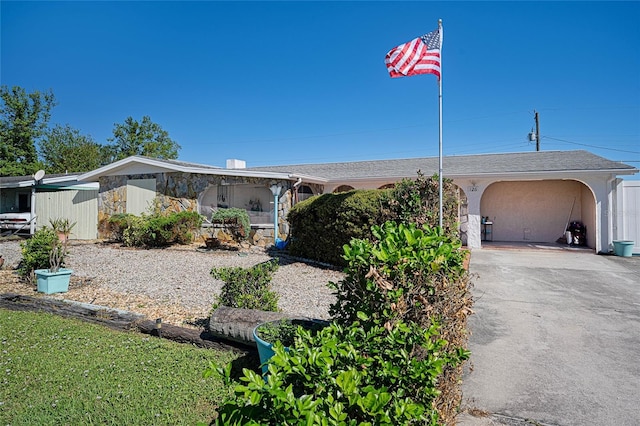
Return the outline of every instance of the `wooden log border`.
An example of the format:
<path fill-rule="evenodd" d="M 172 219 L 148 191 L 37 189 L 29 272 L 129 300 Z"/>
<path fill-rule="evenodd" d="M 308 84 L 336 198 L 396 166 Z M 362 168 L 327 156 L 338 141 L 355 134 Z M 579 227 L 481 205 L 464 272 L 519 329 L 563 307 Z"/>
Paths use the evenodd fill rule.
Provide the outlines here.
<path fill-rule="evenodd" d="M 63 301 L 47 298 L 27 296 L 11 293 L 0 294 L 0 308 L 17 311 L 46 312 L 66 317 L 103 325 L 116 330 L 127 331 L 136 331 L 182 343 L 187 343 L 203 348 L 223 350 L 245 353 L 255 351 L 255 348 L 248 346 L 216 336 L 209 331 L 182 327 L 164 323 L 158 329 L 156 321 L 147 319 L 144 315 L 110 308 L 102 306 L 69 301 Z"/>

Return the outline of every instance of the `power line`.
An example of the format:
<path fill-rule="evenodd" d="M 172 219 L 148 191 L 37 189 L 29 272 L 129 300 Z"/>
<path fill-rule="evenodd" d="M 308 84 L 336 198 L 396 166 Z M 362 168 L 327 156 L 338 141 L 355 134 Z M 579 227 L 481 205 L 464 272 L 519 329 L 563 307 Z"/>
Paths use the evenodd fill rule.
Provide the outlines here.
<path fill-rule="evenodd" d="M 606 147 L 603 147 L 594 145 L 579 143 L 562 139 L 550 137 L 551 136 L 544 136 L 542 138 L 544 139 L 548 139 L 562 142 L 577 145 L 589 147 L 598 149 L 614 151 L 628 153 L 636 154 L 640 154 L 640 151 L 634 151 L 624 150 Z"/>

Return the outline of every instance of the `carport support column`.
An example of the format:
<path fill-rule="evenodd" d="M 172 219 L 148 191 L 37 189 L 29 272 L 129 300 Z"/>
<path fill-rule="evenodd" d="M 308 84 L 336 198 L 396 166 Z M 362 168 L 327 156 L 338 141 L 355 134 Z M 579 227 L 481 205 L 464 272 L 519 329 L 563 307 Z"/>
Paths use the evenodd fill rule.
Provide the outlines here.
<path fill-rule="evenodd" d="M 595 223 L 597 229 L 593 230 L 587 229 L 587 236 L 590 232 L 595 238 L 595 249 L 596 253 L 608 253 L 613 240 L 612 236 L 613 232 L 614 220 L 612 212 L 612 204 L 616 201 L 612 199 L 612 186 L 615 181 L 615 175 L 611 175 L 608 179 L 599 178 L 591 179 L 585 179 L 583 183 L 589 186 L 592 191 L 595 198 L 596 205 L 595 214 L 596 218 Z"/>
<path fill-rule="evenodd" d="M 481 242 L 481 219 L 480 204 L 483 192 L 486 187 L 485 185 L 480 185 L 472 183 L 465 188 L 466 196 L 467 194 L 468 212 L 467 237 L 467 245 L 469 249 L 480 248 L 482 247 Z"/>

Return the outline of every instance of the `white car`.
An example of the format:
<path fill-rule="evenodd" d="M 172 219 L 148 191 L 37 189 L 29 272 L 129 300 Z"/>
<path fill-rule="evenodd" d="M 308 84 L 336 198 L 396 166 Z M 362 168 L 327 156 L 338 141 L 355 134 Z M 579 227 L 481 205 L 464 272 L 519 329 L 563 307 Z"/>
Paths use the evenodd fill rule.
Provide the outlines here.
<path fill-rule="evenodd" d="M 0 213 L 0 230 L 21 230 L 19 229 L 28 230 L 29 228 L 29 223 L 31 220 L 31 212 L 11 212 L 9 213 Z"/>

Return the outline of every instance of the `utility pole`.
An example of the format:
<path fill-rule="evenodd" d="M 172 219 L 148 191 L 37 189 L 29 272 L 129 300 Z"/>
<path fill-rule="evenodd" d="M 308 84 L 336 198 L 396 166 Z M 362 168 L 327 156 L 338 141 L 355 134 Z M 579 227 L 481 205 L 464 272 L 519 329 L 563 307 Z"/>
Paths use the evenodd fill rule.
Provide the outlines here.
<path fill-rule="evenodd" d="M 535 115 L 536 133 L 536 151 L 540 151 L 540 133 L 539 120 L 539 116 L 538 112 L 534 110 Z"/>

